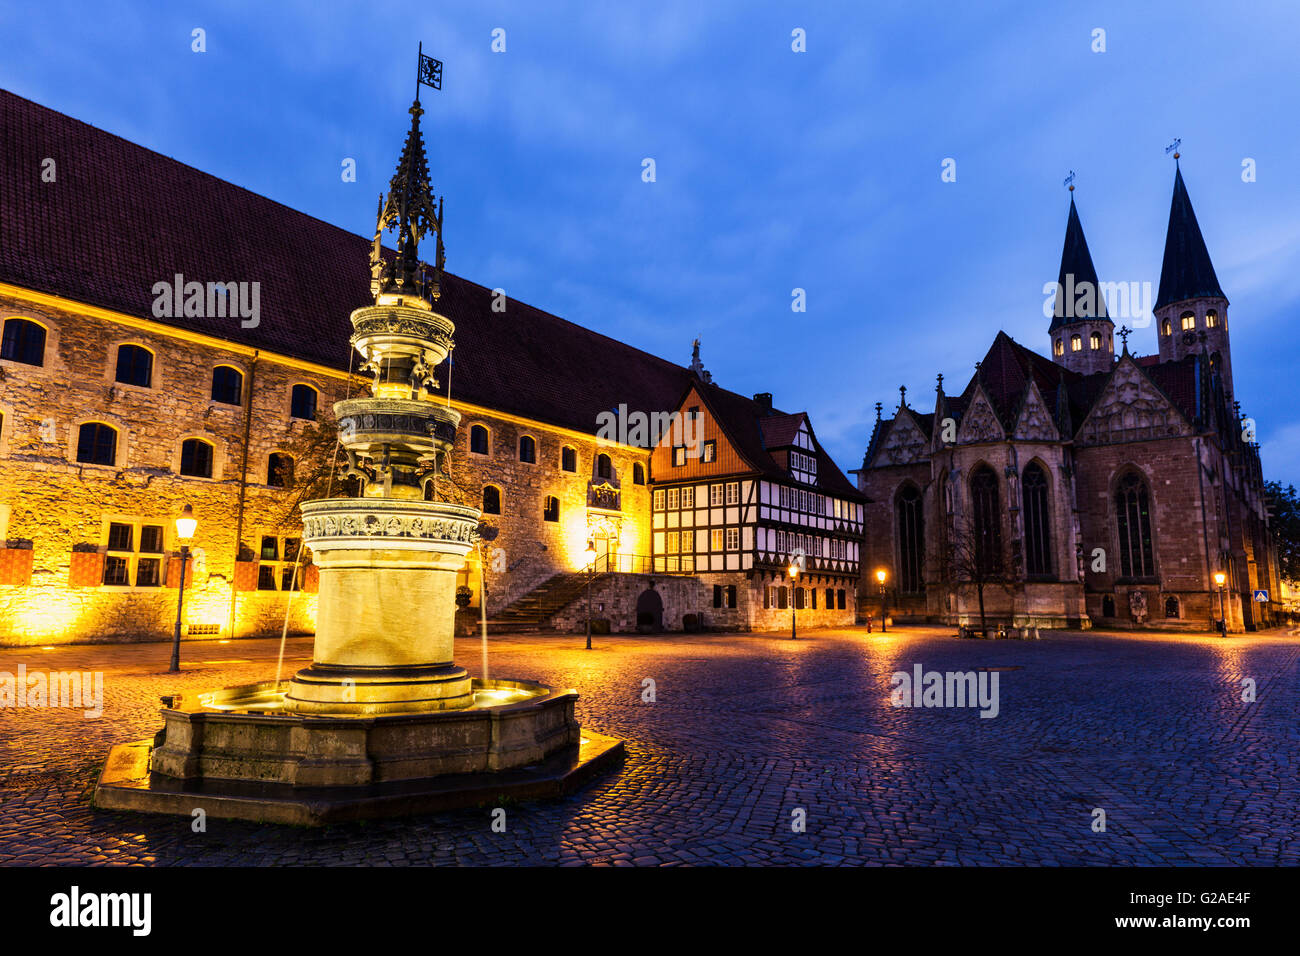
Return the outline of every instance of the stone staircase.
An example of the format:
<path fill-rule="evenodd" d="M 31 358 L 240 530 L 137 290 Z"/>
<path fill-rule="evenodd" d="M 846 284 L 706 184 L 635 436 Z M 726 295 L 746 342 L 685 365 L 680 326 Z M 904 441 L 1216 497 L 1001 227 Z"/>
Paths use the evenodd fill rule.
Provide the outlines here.
<path fill-rule="evenodd" d="M 489 632 L 526 632 L 543 630 L 549 628 L 551 617 L 585 593 L 588 577 L 584 571 L 557 574 L 490 616 L 488 620 Z M 605 575 L 597 574 L 593 580 L 593 587 Z"/>

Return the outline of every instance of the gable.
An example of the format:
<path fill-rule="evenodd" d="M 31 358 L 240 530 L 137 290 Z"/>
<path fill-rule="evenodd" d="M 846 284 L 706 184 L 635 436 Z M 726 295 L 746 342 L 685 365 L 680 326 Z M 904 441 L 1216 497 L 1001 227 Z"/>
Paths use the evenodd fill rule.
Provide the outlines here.
<path fill-rule="evenodd" d="M 1078 431 L 1076 441 L 1083 444 L 1102 444 L 1190 435 L 1191 429 L 1186 419 L 1130 358 L 1124 357 L 1116 366 Z"/>
<path fill-rule="evenodd" d="M 1005 433 L 992 406 L 982 388 L 977 388 L 972 398 L 970 405 L 963 416 L 958 429 L 957 444 L 980 443 L 1001 441 L 1005 439 Z"/>
<path fill-rule="evenodd" d="M 883 441 L 872 462 L 873 466 L 910 464 L 925 460 L 928 444 L 927 438 L 907 410 L 903 409 L 896 414 Z"/>
<path fill-rule="evenodd" d="M 1059 439 L 1058 430 L 1036 384 L 1031 381 L 1025 392 L 1020 413 L 1013 431 L 1013 437 L 1018 440 L 1031 441 L 1055 441 Z"/>
<path fill-rule="evenodd" d="M 650 436 L 657 439 L 650 457 L 650 474 L 657 483 L 708 476 L 730 475 L 753 470 L 726 435 L 718 420 L 696 387 L 692 386 L 676 410 L 676 416 L 667 424 L 662 417 L 659 421 L 658 434 Z M 683 443 L 687 445 L 685 465 L 673 465 L 673 446 Z M 710 463 L 703 460 L 705 444 L 713 442 L 713 459 Z M 698 416 L 692 422 L 691 409 L 698 409 Z"/>

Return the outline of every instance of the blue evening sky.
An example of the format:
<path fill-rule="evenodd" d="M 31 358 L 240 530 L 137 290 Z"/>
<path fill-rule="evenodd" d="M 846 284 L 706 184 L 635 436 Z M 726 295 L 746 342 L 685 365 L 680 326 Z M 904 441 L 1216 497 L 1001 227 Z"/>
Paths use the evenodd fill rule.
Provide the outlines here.
<path fill-rule="evenodd" d="M 371 235 L 377 196 L 391 175 L 408 119 L 417 40 L 445 62 L 444 92 L 426 94 L 426 135 L 436 191 L 445 194 L 449 270 L 684 365 L 696 335 L 716 382 L 744 394 L 771 390 L 780 408 L 809 410 L 820 438 L 845 469 L 859 466 L 878 400 L 892 410 L 904 383 L 914 406 L 931 409 L 936 372 L 958 392 L 999 329 L 1046 354 L 1042 285 L 1056 278 L 1069 200 L 1061 180 L 1073 168 L 1081 217 L 1102 280 L 1158 282 L 1174 168 L 1163 147 L 1181 136 L 1183 172 L 1222 285 L 1229 298 L 1235 384 L 1246 413 L 1258 420 L 1266 476 L 1300 484 L 1300 413 L 1293 398 L 1300 317 L 1300 122 L 1300 7 L 1293 3 L 759 3 L 659 0 L 653 3 L 75 3 L 47 0 L 0 9 L 0 86 L 357 233 Z M 1133 352 L 1155 352 L 1153 328 L 1131 338 Z M 206 30 L 207 53 L 190 52 L 193 28 Z M 344 157 L 357 160 L 358 182 L 340 179 Z M 791 312 L 793 288 L 806 289 L 807 312 Z M 940 181 L 943 159 L 956 159 L 956 183 Z M 791 51 L 793 29 L 806 30 L 807 53 Z M 505 29 L 506 53 L 491 52 L 493 28 Z M 642 182 L 643 158 L 656 160 L 657 182 Z M 1256 160 L 1257 182 L 1242 182 L 1243 159 Z M 1092 52 L 1094 29 L 1105 31 L 1105 53 Z"/>

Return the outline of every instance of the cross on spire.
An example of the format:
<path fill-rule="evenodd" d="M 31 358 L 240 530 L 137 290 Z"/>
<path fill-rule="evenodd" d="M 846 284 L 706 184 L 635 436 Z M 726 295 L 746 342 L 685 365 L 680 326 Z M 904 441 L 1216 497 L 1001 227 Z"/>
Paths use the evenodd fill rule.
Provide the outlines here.
<path fill-rule="evenodd" d="M 1125 325 L 1119 329 L 1118 334 L 1121 337 L 1123 345 L 1123 353 L 1127 355 L 1128 351 L 1127 345 L 1128 337 L 1132 332 L 1132 329 Z"/>
<path fill-rule="evenodd" d="M 877 401 L 875 404 L 876 417 L 876 421 L 880 422 L 882 418 L 882 413 L 883 403 Z"/>
<path fill-rule="evenodd" d="M 944 377 L 942 373 L 937 374 L 937 380 L 936 391 L 942 393 L 943 385 L 943 379 Z"/>
<path fill-rule="evenodd" d="M 899 388 L 900 394 L 900 407 L 906 407 L 906 390 L 907 390 L 905 385 L 901 385 Z"/>

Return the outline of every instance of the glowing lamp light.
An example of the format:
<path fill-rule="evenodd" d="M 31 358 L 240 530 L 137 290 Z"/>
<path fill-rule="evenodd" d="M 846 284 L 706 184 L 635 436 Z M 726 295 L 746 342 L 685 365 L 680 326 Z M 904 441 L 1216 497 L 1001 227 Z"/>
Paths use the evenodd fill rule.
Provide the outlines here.
<path fill-rule="evenodd" d="M 798 565 L 793 563 L 789 567 L 788 572 L 791 579 L 797 579 L 799 571 Z"/>
<path fill-rule="evenodd" d="M 886 578 L 886 572 L 884 569 L 880 569 L 875 572 L 876 578 L 879 584 L 884 585 Z"/>
<path fill-rule="evenodd" d="M 1225 585 L 1226 575 L 1224 572 L 1217 572 L 1213 575 L 1216 585 L 1221 588 Z"/>
<path fill-rule="evenodd" d="M 197 525 L 197 521 L 194 516 L 191 504 L 186 504 L 181 513 L 175 520 L 175 527 L 178 538 L 183 539 L 189 539 L 193 537 Z"/>

